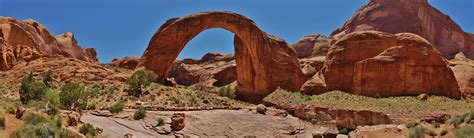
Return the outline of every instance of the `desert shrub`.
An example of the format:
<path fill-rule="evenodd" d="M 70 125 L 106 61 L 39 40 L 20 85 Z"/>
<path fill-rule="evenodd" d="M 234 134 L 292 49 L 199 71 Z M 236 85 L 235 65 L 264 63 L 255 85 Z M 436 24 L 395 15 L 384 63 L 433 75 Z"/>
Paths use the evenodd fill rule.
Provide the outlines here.
<path fill-rule="evenodd" d="M 221 87 L 219 90 L 218 95 L 223 97 L 227 97 L 231 99 L 234 99 L 235 97 L 235 91 L 229 86 L 224 86 L 226 87 Z"/>
<path fill-rule="evenodd" d="M 129 87 L 130 94 L 136 97 L 139 97 L 142 93 L 144 88 L 145 88 L 148 86 L 157 79 L 156 73 L 155 75 L 154 72 L 147 70 L 139 70 L 135 72 L 134 72 L 131 77 L 127 80 L 127 85 L 128 83 Z"/>
<path fill-rule="evenodd" d="M 36 125 L 41 123 L 45 123 L 48 122 L 48 119 L 45 117 L 41 115 L 29 113 L 25 114 L 22 118 L 22 120 L 27 124 Z"/>
<path fill-rule="evenodd" d="M 120 101 L 114 104 L 114 105 L 109 108 L 109 111 L 112 113 L 118 113 L 122 111 L 123 111 L 124 105 L 125 107 L 125 103 L 124 101 Z"/>
<path fill-rule="evenodd" d="M 92 136 L 93 137 L 97 135 L 97 132 L 95 128 L 90 124 L 88 123 L 86 123 L 80 127 L 79 128 L 79 133 L 83 134 L 83 135 L 91 137 L 89 136 Z"/>
<path fill-rule="evenodd" d="M 432 128 L 424 128 L 423 130 L 424 134 L 426 134 L 432 136 L 437 136 L 437 135 L 436 131 Z"/>
<path fill-rule="evenodd" d="M 463 121 L 464 121 L 462 117 L 458 116 L 453 116 L 449 118 L 446 122 L 448 124 L 450 124 L 456 127 L 463 123 Z"/>
<path fill-rule="evenodd" d="M 157 126 L 161 126 L 165 125 L 165 120 L 164 119 L 160 117 L 160 118 L 157 119 L 158 124 L 157 125 Z"/>
<path fill-rule="evenodd" d="M 20 138 L 31 137 L 35 138 L 37 137 L 41 138 L 52 137 L 64 138 L 68 137 L 65 129 L 61 128 L 61 124 L 60 119 L 58 116 L 54 116 L 50 119 L 44 116 L 38 114 L 26 113 L 22 118 L 22 119 L 25 123 L 10 136 L 13 138 Z"/>
<path fill-rule="evenodd" d="M 454 136 L 457 138 L 469 138 L 473 136 L 474 136 L 474 125 L 471 125 L 466 127 L 455 129 L 454 132 Z"/>
<path fill-rule="evenodd" d="M 423 136 L 424 134 L 424 128 L 412 127 L 413 128 L 409 128 L 408 137 L 411 138 L 419 138 Z"/>
<path fill-rule="evenodd" d="M 49 87 L 53 86 L 52 85 L 53 79 L 53 73 L 51 69 L 49 69 L 45 74 L 43 77 L 43 83 Z"/>
<path fill-rule="evenodd" d="M 343 127 L 344 128 L 339 128 L 338 131 L 339 129 L 339 134 L 342 134 L 347 135 L 352 131 L 354 130 L 352 129 L 351 129 Z"/>
<path fill-rule="evenodd" d="M 66 109 L 73 109 L 77 107 L 77 108 L 84 109 L 89 109 L 88 102 L 90 98 L 96 95 L 98 91 L 95 89 L 87 89 L 83 86 L 82 86 L 78 83 L 67 83 L 62 87 L 60 95 L 59 93 L 61 103 L 62 103 Z"/>
<path fill-rule="evenodd" d="M 146 118 L 146 113 L 147 113 L 145 108 L 144 107 L 140 107 L 134 114 L 133 118 L 136 120 L 139 120 L 144 118 L 145 116 Z"/>
<path fill-rule="evenodd" d="M 37 82 L 33 77 L 33 75 L 31 71 L 27 76 L 23 77 L 22 81 L 21 82 L 20 91 L 19 89 L 20 101 L 24 104 L 29 104 L 27 103 L 33 100 L 37 100 L 41 99 L 48 89 L 48 87 L 44 84 L 41 82 Z"/>
<path fill-rule="evenodd" d="M 416 120 L 412 120 L 414 121 L 409 121 L 405 123 L 405 126 L 408 128 L 417 127 L 415 126 L 419 125 L 419 122 Z"/>
<path fill-rule="evenodd" d="M 46 103 L 46 104 L 48 108 L 46 111 L 47 114 L 50 115 L 55 115 L 59 113 L 59 109 L 61 106 L 60 98 L 59 94 L 54 92 L 48 91 L 44 96 L 42 99 L 43 102 Z"/>
<path fill-rule="evenodd" d="M 472 120 L 474 120 L 474 111 L 470 111 L 472 112 L 466 113 L 461 117 L 463 117 L 463 121 L 468 123 L 469 122 Z"/>

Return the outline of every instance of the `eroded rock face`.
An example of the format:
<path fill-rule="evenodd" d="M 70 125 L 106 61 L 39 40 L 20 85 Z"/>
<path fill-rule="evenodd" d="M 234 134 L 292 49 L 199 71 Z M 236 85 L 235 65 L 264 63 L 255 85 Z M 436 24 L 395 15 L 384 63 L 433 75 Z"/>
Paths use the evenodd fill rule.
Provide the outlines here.
<path fill-rule="evenodd" d="M 152 38 L 148 47 L 141 58 L 139 65 L 153 71 L 162 79 L 167 78 L 170 69 L 174 61 L 187 42 L 204 30 L 212 28 L 222 28 L 235 33 L 234 41 L 237 76 L 237 98 L 247 100 L 260 99 L 269 94 L 278 87 L 291 90 L 298 90 L 305 80 L 299 66 L 296 53 L 283 40 L 268 34 L 259 29 L 253 21 L 241 15 L 228 12 L 204 12 L 179 18 L 174 18 L 169 20 L 159 28 Z"/>
<path fill-rule="evenodd" d="M 133 56 L 128 56 L 128 57 L 113 59 L 110 63 L 111 66 L 123 68 L 130 69 L 135 69 L 138 64 L 139 60 L 140 60 L 139 57 Z"/>
<path fill-rule="evenodd" d="M 0 70 L 9 70 L 15 65 L 21 62 L 25 62 L 40 58 L 41 57 L 59 55 L 94 63 L 98 62 L 96 53 L 94 49 L 82 49 L 74 38 L 71 32 L 55 37 L 50 33 L 46 27 L 31 19 L 21 21 L 8 17 L 0 17 L 0 51 L 1 55 L 0 62 Z"/>
<path fill-rule="evenodd" d="M 455 58 L 449 61 L 450 62 L 450 66 L 453 71 L 459 86 L 464 98 L 474 100 L 474 60 L 467 59 L 462 53 L 458 53 Z"/>
<path fill-rule="evenodd" d="M 228 61 L 230 62 L 222 61 L 208 62 L 190 63 L 187 61 L 179 61 L 179 60 L 174 63 L 169 73 L 169 77 L 174 78 L 178 84 L 188 86 L 197 84 L 201 85 L 210 86 L 215 86 L 219 87 L 227 85 L 237 80 L 236 67 L 235 61 Z"/>
<path fill-rule="evenodd" d="M 423 93 L 430 95 L 438 95 L 456 98 L 461 98 L 460 91 L 453 73 L 440 53 L 433 48 L 429 42 L 417 35 L 409 33 L 402 33 L 394 35 L 375 31 L 362 31 L 349 34 L 343 37 L 333 44 L 329 52 L 322 70 L 325 80 L 329 90 L 339 90 L 359 95 L 372 96 L 416 96 Z"/>
<path fill-rule="evenodd" d="M 349 33 L 367 30 L 373 30 L 391 33 L 393 34 L 405 32 L 413 33 L 421 36 L 429 41 L 439 51 L 447 58 L 450 59 L 454 58 L 455 54 L 461 51 L 463 53 L 470 59 L 474 59 L 474 35 L 465 32 L 449 17 L 430 5 L 427 0 L 371 0 L 371 2 L 360 9 L 340 28 L 333 32 L 331 36 L 337 39 Z"/>
<path fill-rule="evenodd" d="M 292 47 L 296 52 L 298 56 L 298 58 L 302 58 L 316 56 L 325 56 L 327 53 L 331 45 L 331 41 L 334 39 L 318 34 L 314 34 L 310 35 L 305 36 L 297 42 L 291 45 L 290 47 Z"/>

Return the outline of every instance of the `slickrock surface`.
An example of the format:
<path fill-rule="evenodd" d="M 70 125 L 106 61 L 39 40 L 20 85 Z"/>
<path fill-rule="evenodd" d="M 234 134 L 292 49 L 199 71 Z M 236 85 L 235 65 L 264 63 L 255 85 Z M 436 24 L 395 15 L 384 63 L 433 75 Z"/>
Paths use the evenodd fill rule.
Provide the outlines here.
<path fill-rule="evenodd" d="M 314 34 L 310 35 L 305 36 L 297 42 L 291 45 L 290 47 L 292 47 L 296 52 L 298 56 L 298 58 L 302 58 L 314 56 L 325 56 L 327 53 L 330 47 L 333 40 L 334 39 L 318 34 Z"/>

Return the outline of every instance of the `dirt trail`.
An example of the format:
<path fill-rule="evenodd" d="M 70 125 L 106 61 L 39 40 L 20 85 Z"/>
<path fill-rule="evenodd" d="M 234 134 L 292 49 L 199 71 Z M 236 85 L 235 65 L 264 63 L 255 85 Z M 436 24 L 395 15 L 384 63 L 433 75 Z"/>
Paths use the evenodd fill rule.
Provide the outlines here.
<path fill-rule="evenodd" d="M 185 122 L 186 126 L 183 130 L 166 135 L 162 135 L 150 129 L 150 126 L 155 125 L 158 118 L 165 118 L 165 122 L 170 123 L 169 117 L 176 111 L 149 111 L 145 119 L 138 121 L 133 120 L 129 117 L 122 119 L 123 118 L 107 117 L 102 117 L 89 114 L 84 114 L 80 120 L 86 123 L 90 123 L 95 126 L 103 129 L 102 137 L 121 137 L 130 132 L 135 137 L 147 137 L 168 136 L 173 137 L 176 135 L 208 137 L 225 136 L 286 136 L 290 135 L 306 137 L 312 137 L 312 133 L 321 133 L 327 129 L 326 128 L 310 124 L 290 115 L 286 117 L 274 116 L 258 114 L 253 111 L 245 110 L 209 110 L 207 111 L 185 111 L 186 117 Z M 134 114 L 132 110 L 128 110 L 116 116 L 125 116 Z"/>

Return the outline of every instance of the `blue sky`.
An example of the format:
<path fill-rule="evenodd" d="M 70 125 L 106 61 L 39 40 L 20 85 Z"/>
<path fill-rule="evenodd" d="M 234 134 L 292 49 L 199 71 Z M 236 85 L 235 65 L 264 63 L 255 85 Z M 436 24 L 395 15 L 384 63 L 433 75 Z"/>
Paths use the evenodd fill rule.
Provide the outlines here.
<path fill-rule="evenodd" d="M 106 63 L 115 58 L 133 55 L 141 56 L 154 32 L 169 18 L 182 16 L 203 11 L 230 11 L 244 15 L 255 21 L 260 28 L 269 33 L 284 39 L 290 44 L 294 43 L 305 35 L 317 33 L 327 35 L 342 25 L 357 9 L 366 4 L 370 0 L 237 0 L 40 0 L 0 0 L 0 16 L 9 16 L 19 19 L 34 19 L 45 25 L 52 33 L 59 34 L 68 31 L 73 32 L 82 47 L 91 47 L 96 48 L 101 63 Z M 233 53 L 233 34 L 223 29 L 211 29 L 203 32 L 188 43 L 178 58 L 199 58 L 207 52 L 217 51 L 227 53 Z M 467 32 L 474 33 L 474 0 L 429 0 L 432 5 L 451 17 Z"/>

